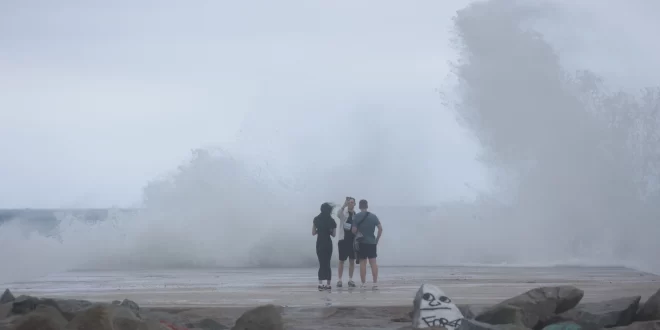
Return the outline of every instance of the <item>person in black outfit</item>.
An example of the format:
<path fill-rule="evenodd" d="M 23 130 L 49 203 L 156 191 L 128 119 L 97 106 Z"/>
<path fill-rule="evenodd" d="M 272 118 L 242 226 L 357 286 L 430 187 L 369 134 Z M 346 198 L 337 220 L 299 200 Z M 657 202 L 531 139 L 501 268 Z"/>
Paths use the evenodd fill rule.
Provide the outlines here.
<path fill-rule="evenodd" d="M 336 233 L 336 221 L 332 218 L 331 214 L 333 207 L 328 203 L 323 203 L 321 206 L 321 213 L 313 219 L 312 235 L 317 235 L 316 247 L 316 251 L 319 262 L 319 266 L 318 277 L 319 283 L 318 287 L 319 291 L 331 289 L 330 280 L 331 282 L 331 265 L 330 265 L 333 249 L 333 245 L 331 237 L 335 237 Z M 322 282 L 324 280 L 327 282 L 324 286 Z"/>

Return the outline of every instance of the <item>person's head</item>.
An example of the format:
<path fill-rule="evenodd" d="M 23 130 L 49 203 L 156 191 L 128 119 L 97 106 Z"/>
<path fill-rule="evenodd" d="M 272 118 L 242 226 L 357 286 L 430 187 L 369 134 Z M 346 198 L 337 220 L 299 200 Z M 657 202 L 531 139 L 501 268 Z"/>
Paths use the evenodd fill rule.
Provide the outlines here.
<path fill-rule="evenodd" d="M 328 215 L 330 215 L 332 211 L 333 207 L 331 204 L 326 202 L 327 203 L 323 203 L 320 208 L 321 214 Z"/>
<path fill-rule="evenodd" d="M 347 206 L 349 211 L 353 211 L 356 203 L 355 199 L 352 197 L 347 197 Z"/>
<path fill-rule="evenodd" d="M 366 211 L 368 208 L 368 204 L 367 200 L 363 199 L 359 201 L 359 209 L 362 211 Z"/>

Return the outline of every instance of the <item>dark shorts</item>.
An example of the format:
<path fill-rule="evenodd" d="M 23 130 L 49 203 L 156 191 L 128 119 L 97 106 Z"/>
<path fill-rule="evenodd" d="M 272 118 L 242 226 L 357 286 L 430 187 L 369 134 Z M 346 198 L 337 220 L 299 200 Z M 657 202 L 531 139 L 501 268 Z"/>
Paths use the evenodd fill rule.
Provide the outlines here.
<path fill-rule="evenodd" d="M 358 254 L 358 259 L 362 260 L 365 259 L 372 259 L 377 258 L 377 245 L 375 244 L 370 244 L 360 243 Z"/>
<path fill-rule="evenodd" d="M 338 243 L 338 249 L 339 259 L 340 261 L 344 261 L 350 258 L 351 259 L 355 259 L 355 252 L 353 248 L 353 241 L 351 240 L 339 240 Z"/>

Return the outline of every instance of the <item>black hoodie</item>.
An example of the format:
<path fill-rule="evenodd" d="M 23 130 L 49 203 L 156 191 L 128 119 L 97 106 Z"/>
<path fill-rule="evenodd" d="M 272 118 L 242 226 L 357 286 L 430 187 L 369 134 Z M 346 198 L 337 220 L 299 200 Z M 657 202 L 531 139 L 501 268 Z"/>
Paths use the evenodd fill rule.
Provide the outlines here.
<path fill-rule="evenodd" d="M 332 218 L 331 213 L 333 208 L 329 203 L 325 203 L 321 205 L 321 213 L 314 218 L 314 225 L 317 230 L 317 246 L 321 245 L 328 246 L 326 245 L 332 246 L 332 242 L 331 237 L 332 232 L 337 226 L 336 221 Z"/>

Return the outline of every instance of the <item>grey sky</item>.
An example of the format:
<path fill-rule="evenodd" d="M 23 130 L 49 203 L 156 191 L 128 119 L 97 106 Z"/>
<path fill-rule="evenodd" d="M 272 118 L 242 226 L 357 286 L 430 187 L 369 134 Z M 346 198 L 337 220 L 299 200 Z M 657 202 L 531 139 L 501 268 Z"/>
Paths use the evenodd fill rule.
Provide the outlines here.
<path fill-rule="evenodd" d="M 341 127 L 341 121 L 369 122 L 352 114 L 371 106 L 371 116 L 397 111 L 390 118 L 405 118 L 403 111 L 433 116 L 440 141 L 436 151 L 450 155 L 449 168 L 461 168 L 474 157 L 465 151 L 451 115 L 431 114 L 442 110 L 437 88 L 442 87 L 452 53 L 448 41 L 451 15 L 466 1 L 423 1 L 410 6 L 398 1 L 332 2 L 280 1 L 276 2 L 146 1 L 85 2 L 15 1 L 0 4 L 0 37 L 3 41 L 0 56 L 0 123 L 1 176 L 0 207 L 104 206 L 139 201 L 141 187 L 156 175 L 172 170 L 188 156 L 190 149 L 209 145 L 234 146 L 244 149 L 267 142 L 281 149 L 280 159 L 290 158 L 287 153 L 300 152 L 349 129 L 317 132 L 320 121 Z M 385 131 L 397 131 L 393 120 L 386 123 Z M 455 180 L 455 174 L 437 180 Z"/>
<path fill-rule="evenodd" d="M 0 155 L 0 207 L 69 207 L 127 205 L 139 200 L 144 183 L 184 162 L 192 148 L 216 145 L 274 160 L 281 168 L 323 166 L 331 169 L 352 162 L 347 155 L 362 152 L 366 135 L 372 138 L 370 147 L 387 148 L 390 143 L 398 144 L 389 158 L 405 152 L 417 168 L 389 159 L 373 177 L 385 180 L 393 168 L 408 173 L 401 179 L 415 195 L 409 202 L 427 202 L 469 194 L 463 183 L 484 186 L 483 172 L 474 159 L 477 148 L 443 107 L 437 89 L 447 86 L 448 62 L 456 57 L 450 47 L 451 16 L 470 1 L 417 1 L 413 4 L 399 1 L 279 1 L 275 2 L 161 1 L 116 1 L 110 2 L 68 1 L 5 1 L 0 4 Z M 582 68 L 585 64 L 621 79 L 650 82 L 654 76 L 639 63 L 660 62 L 651 50 L 625 62 L 636 47 L 655 47 L 635 32 L 659 27 L 647 18 L 655 5 L 648 1 L 612 3 L 554 1 L 565 8 L 546 31 L 564 53 L 567 64 Z M 627 29 L 609 28 L 622 43 L 621 47 L 596 42 L 603 27 L 611 26 L 623 12 Z M 607 56 L 599 56 L 597 52 L 615 47 Z M 379 123 L 368 129 L 362 128 L 373 120 Z"/>

